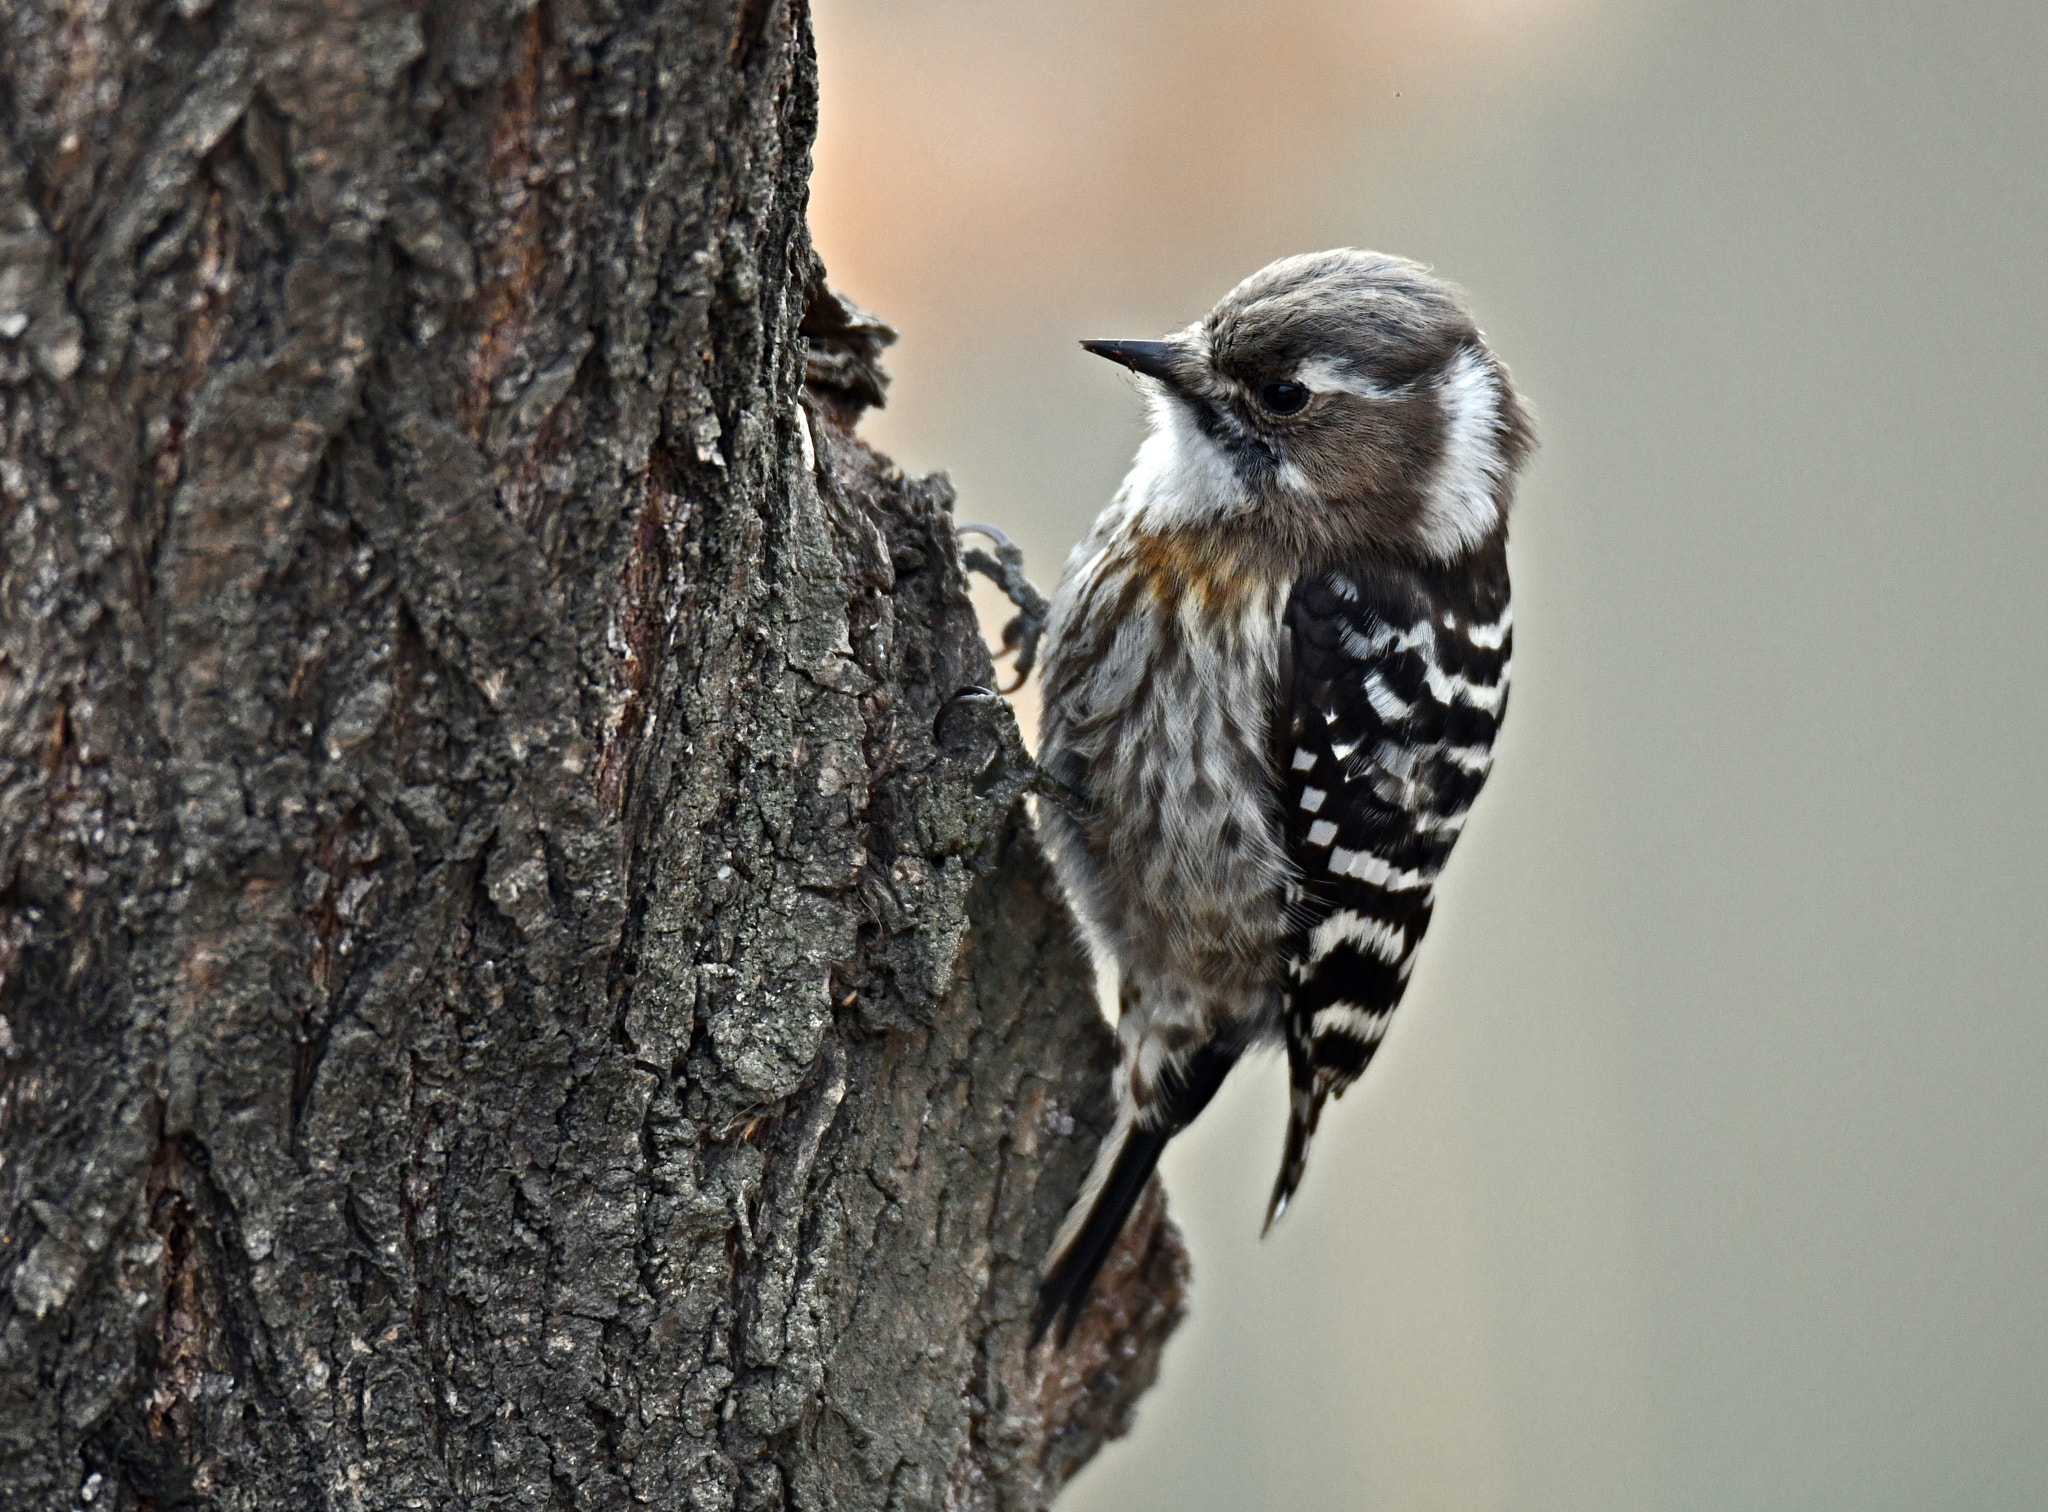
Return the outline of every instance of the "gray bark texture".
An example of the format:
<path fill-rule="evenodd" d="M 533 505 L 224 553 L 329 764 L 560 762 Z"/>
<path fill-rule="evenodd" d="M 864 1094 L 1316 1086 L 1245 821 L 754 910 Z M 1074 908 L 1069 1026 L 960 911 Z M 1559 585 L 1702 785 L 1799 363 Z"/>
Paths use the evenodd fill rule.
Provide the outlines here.
<path fill-rule="evenodd" d="M 1154 1193 L 1069 1350 L 1023 1348 L 1036 1262 L 1106 1123 L 1110 1048 L 1088 970 L 1031 839 L 1014 727 L 1002 705 L 947 696 L 994 679 L 964 591 L 945 480 L 906 478 L 853 437 L 888 332 L 827 292 L 803 222 L 817 79 L 802 0 L 11 0 L 0 12 L 0 1508 L 1038 1508 L 1128 1417 L 1180 1312 L 1185 1260 Z"/>

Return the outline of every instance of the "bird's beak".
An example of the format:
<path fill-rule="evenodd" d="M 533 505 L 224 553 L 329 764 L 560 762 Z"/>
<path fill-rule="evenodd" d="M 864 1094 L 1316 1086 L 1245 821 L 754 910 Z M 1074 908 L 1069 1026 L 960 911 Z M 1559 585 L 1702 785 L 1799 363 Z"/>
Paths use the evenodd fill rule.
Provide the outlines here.
<path fill-rule="evenodd" d="M 1171 342 L 1132 340 L 1085 340 L 1080 343 L 1087 351 L 1123 365 L 1137 372 L 1177 386 L 1177 360 L 1181 354 Z"/>

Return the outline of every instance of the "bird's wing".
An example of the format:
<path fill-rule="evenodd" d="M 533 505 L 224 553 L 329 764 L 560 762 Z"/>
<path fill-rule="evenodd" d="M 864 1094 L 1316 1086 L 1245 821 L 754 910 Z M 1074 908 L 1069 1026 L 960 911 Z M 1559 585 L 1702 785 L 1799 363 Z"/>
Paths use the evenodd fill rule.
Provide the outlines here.
<path fill-rule="evenodd" d="M 1288 641 L 1274 746 L 1289 852 L 1299 875 L 1296 921 L 1283 988 L 1292 1098 L 1286 1147 L 1267 1222 L 1278 1216 L 1297 1187 L 1322 1105 L 1359 1078 L 1379 1045 L 1406 984 L 1431 913 L 1435 883 L 1490 768 L 1494 740 L 1506 702 L 1512 640 L 1505 558 L 1490 570 L 1456 576 L 1386 568 L 1306 577 L 1294 586 L 1287 613 Z"/>

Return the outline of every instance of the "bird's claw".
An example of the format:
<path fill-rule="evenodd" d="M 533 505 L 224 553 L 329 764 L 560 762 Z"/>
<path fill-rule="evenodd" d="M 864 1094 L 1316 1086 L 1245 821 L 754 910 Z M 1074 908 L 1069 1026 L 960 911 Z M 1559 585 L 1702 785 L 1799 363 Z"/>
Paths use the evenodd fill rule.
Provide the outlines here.
<path fill-rule="evenodd" d="M 957 752 L 986 751 L 983 768 L 973 785 L 975 793 L 984 796 L 1007 784 L 1015 795 L 1031 794 L 1054 804 L 1080 824 L 1093 823 L 1094 815 L 1085 794 L 1035 761 L 1023 744 L 1009 706 L 995 690 L 969 685 L 958 690 L 941 705 L 934 722 L 934 740 L 944 749 Z"/>
<path fill-rule="evenodd" d="M 1013 654 L 1014 681 L 998 691 L 1008 694 L 1021 687 L 1035 666 L 1039 645 L 1049 622 L 1050 602 L 1024 575 L 1022 548 L 994 526 L 976 523 L 959 526 L 957 536 L 982 535 L 995 545 L 994 555 L 980 548 L 967 548 L 961 555 L 966 570 L 983 574 L 999 586 L 1019 612 L 1006 623 L 1001 633 L 1004 654 Z"/>

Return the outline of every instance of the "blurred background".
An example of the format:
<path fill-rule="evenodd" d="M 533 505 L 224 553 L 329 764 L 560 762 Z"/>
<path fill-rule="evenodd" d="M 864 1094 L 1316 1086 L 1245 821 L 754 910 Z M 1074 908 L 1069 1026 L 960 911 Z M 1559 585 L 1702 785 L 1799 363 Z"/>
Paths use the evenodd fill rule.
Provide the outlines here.
<path fill-rule="evenodd" d="M 1348 243 L 1410 255 L 1462 284 L 1540 417 L 1544 445 L 1514 515 L 1517 686 L 1495 777 L 1454 860 L 1407 1004 L 1368 1078 L 1331 1112 L 1301 1198 L 1266 1243 L 1255 1237 L 1284 1126 L 1284 1072 L 1276 1059 L 1248 1067 L 1165 1162 L 1171 1202 L 1194 1251 L 1193 1310 L 1132 1433 L 1077 1480 L 1065 1509 L 2043 1509 L 2048 1499 L 2048 606 L 2048 5 L 1844 0 L 1287 0 L 1259 5 L 1201 0 L 816 0 L 824 98 L 812 220 L 836 284 L 901 327 L 891 404 L 868 433 L 908 468 L 952 473 L 963 513 L 1016 535 L 1047 590 L 1142 437 L 1131 382 L 1075 339 L 1162 335 L 1272 256 Z"/>

